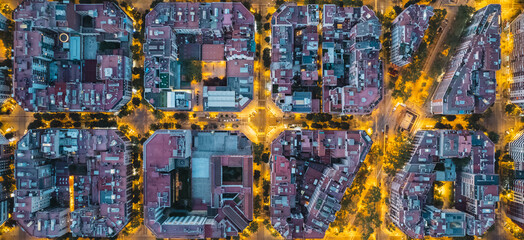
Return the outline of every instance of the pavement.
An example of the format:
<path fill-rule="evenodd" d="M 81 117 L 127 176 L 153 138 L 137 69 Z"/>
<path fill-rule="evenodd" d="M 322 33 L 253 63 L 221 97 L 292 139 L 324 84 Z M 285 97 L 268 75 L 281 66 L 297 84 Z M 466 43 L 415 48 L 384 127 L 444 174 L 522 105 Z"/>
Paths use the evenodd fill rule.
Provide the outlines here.
<path fill-rule="evenodd" d="M 144 104 L 141 104 L 138 108 L 133 111 L 130 115 L 118 120 L 119 125 L 122 124 L 126 124 L 130 126 L 135 131 L 143 136 L 145 133 L 149 131 L 150 124 L 155 123 L 155 121 L 154 117 L 148 109 Z M 171 115 L 173 114 L 168 114 Z"/>
<path fill-rule="evenodd" d="M 11 128 L 15 131 L 16 131 L 15 137 L 17 137 L 17 139 L 25 134 L 27 127 L 34 119 L 33 114 L 31 113 L 26 112 L 18 105 L 17 104 L 13 111 L 10 115 L 0 115 L 0 122 L 4 123 L 3 124 L 3 129 L 10 128 Z"/>

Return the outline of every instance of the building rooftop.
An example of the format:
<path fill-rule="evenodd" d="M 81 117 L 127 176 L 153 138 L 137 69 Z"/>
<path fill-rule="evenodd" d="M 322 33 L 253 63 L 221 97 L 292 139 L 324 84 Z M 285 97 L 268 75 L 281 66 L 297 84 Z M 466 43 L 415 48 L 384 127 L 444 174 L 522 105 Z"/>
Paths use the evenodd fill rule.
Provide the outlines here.
<path fill-rule="evenodd" d="M 509 63 L 512 74 L 512 78 L 513 82 L 510 85 L 510 99 L 513 103 L 518 105 L 522 108 L 524 108 L 524 51 L 521 49 L 524 49 L 524 14 L 520 14 L 511 22 L 510 26 L 510 30 L 512 34 L 513 46 L 511 54 L 509 55 L 510 59 Z"/>
<path fill-rule="evenodd" d="M 418 131 L 414 140 L 414 145 L 410 160 L 396 175 L 391 185 L 389 216 L 394 224 L 409 237 L 421 239 L 425 237 L 462 237 L 466 235 L 481 236 L 494 224 L 496 207 L 499 200 L 498 191 L 498 183 L 499 177 L 495 172 L 495 146 L 484 133 L 478 131 L 434 130 L 432 131 Z M 449 177 L 438 181 L 454 181 L 454 209 L 439 209 L 432 205 L 434 184 L 438 177 L 445 175 Z M 463 169 L 456 174 L 443 173 L 449 169 L 455 169 L 459 167 L 459 162 Z M 445 163 L 453 167 L 444 167 Z"/>
<path fill-rule="evenodd" d="M 282 5 L 272 19 L 272 52 L 271 75 L 273 86 L 273 100 L 284 112 L 319 112 L 347 114 L 366 114 L 371 112 L 382 98 L 383 92 L 383 75 L 382 62 L 379 58 L 381 26 L 373 11 L 365 6 L 360 8 L 340 7 L 330 4 L 324 5 L 321 21 L 319 5 L 313 5 L 299 6 L 292 3 Z M 319 44 L 320 35 L 323 41 Z M 323 29 L 320 34 L 317 29 Z M 305 99 L 306 93 L 310 93 Z"/>
<path fill-rule="evenodd" d="M 131 205 L 130 197 L 131 181 L 127 178 L 131 175 L 129 147 L 129 140 L 123 134 L 116 130 L 102 129 L 84 130 L 72 129 L 41 129 L 29 131 L 18 143 L 15 158 L 15 172 L 16 184 L 14 213 L 13 217 L 21 228 L 31 236 L 41 238 L 50 238 L 59 237 L 69 232 L 78 237 L 114 237 L 126 226 L 130 219 Z"/>
<path fill-rule="evenodd" d="M 146 41 L 144 45 L 145 61 L 145 98 L 156 108 L 167 110 L 192 110 L 196 103 L 195 94 L 202 96 L 204 111 L 240 111 L 253 99 L 254 59 L 256 48 L 254 38 L 255 32 L 254 15 L 239 2 L 191 3 L 176 2 L 172 3 L 159 3 L 146 17 Z M 202 68 L 203 82 L 203 91 L 197 93 L 187 76 L 198 68 Z M 222 79 L 225 84 L 217 86 L 207 84 L 205 80 L 215 78 Z M 217 74 L 223 66 L 223 62 L 228 66 L 224 75 Z M 206 68 L 209 63 L 210 69 Z M 228 95 L 223 97 L 214 96 Z"/>
<path fill-rule="evenodd" d="M 253 167 L 250 141 L 243 134 L 236 132 L 217 131 L 209 132 L 192 132 L 188 130 L 158 130 L 144 144 L 144 213 L 145 225 L 159 238 L 224 238 L 237 235 L 244 230 L 253 219 Z"/>
<path fill-rule="evenodd" d="M 509 153 L 514 162 L 514 169 L 513 188 L 512 186 L 513 193 L 513 197 L 510 202 L 509 200 L 508 209 L 505 213 L 513 222 L 522 228 L 524 228 L 524 135 L 523 137 L 524 132 L 521 131 L 515 135 L 515 136 L 509 144 Z"/>
<path fill-rule="evenodd" d="M 320 100 L 321 88 L 316 84 L 320 81 L 319 74 L 318 63 L 320 59 L 318 54 L 319 42 L 319 35 L 318 30 L 320 10 L 318 5 L 313 4 L 302 6 L 297 6 L 296 3 L 289 3 L 281 6 L 273 16 L 271 21 L 272 35 L 271 77 L 273 85 L 273 92 L 272 97 L 276 104 L 285 112 L 320 112 Z"/>
<path fill-rule="evenodd" d="M 382 99 L 383 95 L 383 64 L 379 57 L 379 52 L 381 48 L 380 38 L 381 32 L 381 24 L 373 11 L 366 6 L 358 8 L 340 7 L 331 4 L 324 5 L 323 16 L 322 66 L 323 88 L 323 112 L 345 114 L 370 114 Z"/>
<path fill-rule="evenodd" d="M 129 49 L 133 23 L 130 17 L 115 4 L 110 2 L 99 4 L 79 4 L 52 2 L 45 0 L 23 0 L 13 14 L 16 25 L 14 36 L 14 76 L 13 87 L 15 100 L 27 111 L 37 112 L 42 111 L 83 111 L 100 112 L 117 111 L 131 99 L 131 53 Z"/>
<path fill-rule="evenodd" d="M 271 200 L 270 211 L 271 223 L 281 236 L 287 239 L 302 238 L 323 238 L 330 223 L 334 221 L 336 213 L 341 207 L 340 203 L 347 187 L 351 185 L 354 178 L 371 147 L 372 143 L 371 138 L 363 131 L 322 131 L 302 130 L 304 131 L 285 131 L 276 138 L 271 145 L 270 165 L 271 169 Z"/>
<path fill-rule="evenodd" d="M 11 170 L 13 154 L 13 148 L 9 145 L 9 141 L 4 136 L 0 134 L 0 227 L 9 219 L 9 214 L 11 214 L 13 209 L 12 202 L 12 196 L 11 196 L 13 188 L 11 186 L 12 183 L 8 180 L 12 178 L 13 174 Z"/>
<path fill-rule="evenodd" d="M 412 61 L 413 54 L 415 53 L 422 42 L 426 30 L 429 26 L 429 20 L 434 14 L 431 6 L 413 4 L 407 8 L 394 19 L 392 31 L 391 62 L 398 66 L 402 66 L 406 65 Z"/>
<path fill-rule="evenodd" d="M 461 43 L 456 49 L 448 65 L 432 101 L 431 106 L 433 114 L 463 114 L 482 113 L 494 104 L 496 95 L 496 81 L 495 72 L 500 69 L 501 60 L 500 43 L 500 18 L 501 6 L 496 4 L 491 4 L 475 12 L 470 24 L 462 35 Z"/>
<path fill-rule="evenodd" d="M 1 12 L 0 15 L 0 31 L 6 31 L 8 27 L 8 23 L 9 21 Z"/>

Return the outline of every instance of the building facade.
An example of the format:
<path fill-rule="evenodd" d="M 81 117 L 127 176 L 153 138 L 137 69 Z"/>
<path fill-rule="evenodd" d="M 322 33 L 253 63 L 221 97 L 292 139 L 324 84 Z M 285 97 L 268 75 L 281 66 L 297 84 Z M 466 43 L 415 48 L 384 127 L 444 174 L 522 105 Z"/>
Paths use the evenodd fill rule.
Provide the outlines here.
<path fill-rule="evenodd" d="M 0 103 L 2 103 L 6 100 L 11 97 L 11 88 L 9 83 L 8 82 L 6 75 L 2 69 L 0 69 Z"/>
<path fill-rule="evenodd" d="M 515 175 L 515 179 L 513 183 L 513 198 L 509 205 L 509 207 L 506 212 L 506 215 L 515 223 L 522 228 L 524 228 L 524 139 L 523 132 L 519 132 L 513 140 L 513 141 L 509 143 L 509 152 L 511 157 L 514 161 Z"/>
<path fill-rule="evenodd" d="M 0 226 L 4 224 L 8 220 L 10 212 L 11 214 L 13 208 L 12 203 L 12 198 L 11 196 L 13 189 L 14 182 L 10 181 L 13 179 L 13 173 L 11 170 L 11 165 L 13 161 L 13 152 L 10 146 L 9 147 L 9 142 L 4 136 L 0 135 L 0 198 Z"/>

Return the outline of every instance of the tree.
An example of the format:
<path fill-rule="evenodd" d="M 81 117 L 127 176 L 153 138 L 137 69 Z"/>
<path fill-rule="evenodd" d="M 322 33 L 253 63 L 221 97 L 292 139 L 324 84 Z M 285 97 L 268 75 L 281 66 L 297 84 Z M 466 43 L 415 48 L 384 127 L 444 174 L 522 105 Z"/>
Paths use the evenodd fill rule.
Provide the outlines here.
<path fill-rule="evenodd" d="M 173 115 L 173 119 L 174 118 L 177 120 L 183 121 L 187 121 L 189 118 L 188 113 L 184 113 L 186 112 L 182 113 L 176 113 Z"/>
<path fill-rule="evenodd" d="M 154 9 L 156 5 L 163 2 L 163 0 L 153 0 L 151 4 L 150 5 L 151 10 L 153 7 Z"/>
<path fill-rule="evenodd" d="M 496 144 L 497 143 L 498 143 L 500 139 L 500 135 L 493 131 L 489 131 L 491 132 L 488 132 L 488 137 L 492 142 Z"/>
<path fill-rule="evenodd" d="M 437 208 L 442 209 L 443 205 L 443 201 L 440 199 L 434 198 L 433 201 L 433 205 Z"/>
<path fill-rule="evenodd" d="M 8 132 L 10 133 L 6 133 L 4 137 L 7 139 L 10 139 L 14 137 L 14 133 L 12 132 Z"/>
<path fill-rule="evenodd" d="M 265 48 L 263 51 L 263 64 L 265 68 L 269 68 L 271 64 L 270 48 L 269 50 L 269 48 Z"/>
<path fill-rule="evenodd" d="M 267 152 L 263 153 L 261 156 L 261 160 L 265 163 L 269 163 L 270 154 Z"/>
<path fill-rule="evenodd" d="M 508 114 L 512 114 L 515 109 L 516 109 L 516 105 L 512 103 L 510 103 L 506 105 L 505 108 L 505 112 Z"/>
<path fill-rule="evenodd" d="M 186 77 L 186 81 L 190 82 L 191 81 L 195 81 L 200 82 L 202 79 L 202 61 L 190 60 L 183 60 L 181 66 L 182 74 Z"/>
<path fill-rule="evenodd" d="M 312 120 L 315 122 L 328 122 L 332 120 L 332 115 L 327 113 L 315 113 L 317 114 L 312 114 Z"/>
<path fill-rule="evenodd" d="M 478 114 L 471 114 L 473 115 L 466 116 L 464 120 L 468 122 L 468 124 L 466 128 L 468 129 L 485 131 L 487 130 L 485 126 L 483 126 L 480 122 L 482 115 Z"/>
<path fill-rule="evenodd" d="M 398 15 L 404 10 L 399 6 L 394 6 L 393 8 L 396 14 L 397 15 Z"/>
<path fill-rule="evenodd" d="M 251 233 L 256 233 L 258 230 L 258 222 L 254 221 L 253 221 L 249 224 L 248 229 Z"/>
<path fill-rule="evenodd" d="M 264 162 L 263 156 L 264 146 L 263 144 L 254 144 L 252 147 L 253 151 L 253 155 L 254 159 L 253 158 L 254 163 L 259 164 L 262 162 Z"/>
<path fill-rule="evenodd" d="M 139 106 L 141 102 L 140 98 L 136 97 L 135 96 L 132 100 L 132 104 L 136 107 L 140 107 Z"/>
<path fill-rule="evenodd" d="M 55 128 L 59 128 L 63 126 L 63 123 L 61 121 L 57 120 L 52 120 L 50 124 L 50 127 Z"/>
<path fill-rule="evenodd" d="M 271 224 L 269 220 L 268 219 L 264 219 L 263 222 L 264 225 L 269 226 L 267 225 L 272 226 L 269 224 Z"/>
<path fill-rule="evenodd" d="M 30 129 L 36 129 L 46 127 L 46 124 L 40 120 L 39 119 L 35 119 L 34 121 L 29 124 L 27 128 Z"/>
<path fill-rule="evenodd" d="M 119 128 L 120 131 L 126 135 L 127 135 L 130 129 L 131 128 L 127 125 L 121 125 Z"/>
<path fill-rule="evenodd" d="M 44 113 L 42 114 L 41 115 L 42 119 L 46 121 L 50 121 L 54 119 L 55 115 L 53 114 L 48 113 Z"/>
<path fill-rule="evenodd" d="M 154 123 L 153 123 L 151 124 L 150 125 L 150 130 L 155 131 L 161 128 L 160 127 L 158 124 Z"/>
<path fill-rule="evenodd" d="M 314 114 L 307 114 L 306 117 L 306 119 L 311 121 L 312 119 L 313 121 Z"/>
<path fill-rule="evenodd" d="M 264 30 L 266 30 L 266 31 L 270 29 L 270 24 L 269 23 L 265 23 L 264 26 Z"/>
<path fill-rule="evenodd" d="M 260 180 L 260 175 L 261 175 L 259 170 L 254 170 L 254 172 L 253 176 L 254 180 L 258 182 L 259 178 Z"/>
<path fill-rule="evenodd" d="M 81 121 L 81 115 L 78 113 L 69 113 L 69 118 L 74 121 L 77 122 Z"/>
<path fill-rule="evenodd" d="M 269 197 L 270 183 L 271 182 L 265 179 L 263 181 L 263 186 L 262 184 L 263 190 L 263 196 L 265 197 Z"/>
<path fill-rule="evenodd" d="M 398 134 L 395 138 L 390 150 L 386 151 L 386 155 L 384 159 L 386 163 L 386 167 L 384 167 L 386 173 L 391 176 L 395 174 L 398 169 L 401 169 L 410 158 L 411 156 L 411 149 L 412 147 L 411 142 L 412 138 L 404 134 Z"/>
<path fill-rule="evenodd" d="M 443 124 L 443 123 L 439 121 L 439 122 L 436 123 L 434 127 L 436 129 L 452 129 L 452 126 L 449 124 Z"/>
<path fill-rule="evenodd" d="M 446 118 L 446 119 L 451 122 L 455 120 L 456 119 L 456 115 L 448 115 L 444 117 Z"/>
<path fill-rule="evenodd" d="M 156 108 L 153 112 L 154 117 L 158 120 L 162 120 L 164 117 L 165 116 L 163 112 L 157 109 Z"/>
<path fill-rule="evenodd" d="M 455 125 L 454 130 L 464 130 L 464 127 L 459 123 Z"/>
<path fill-rule="evenodd" d="M 303 121 L 301 124 L 303 128 L 308 128 L 309 126 L 306 121 Z"/>
<path fill-rule="evenodd" d="M 196 129 L 201 130 L 201 127 L 200 126 L 195 124 L 191 124 L 191 129 L 194 130 L 198 130 Z"/>
<path fill-rule="evenodd" d="M 251 1 L 244 0 L 243 2 L 242 0 L 242 4 L 246 7 L 246 9 L 250 10 L 252 5 L 251 6 Z M 255 18 L 257 19 L 261 19 L 261 16 L 259 17 L 258 18 L 256 13 L 255 15 Z M 257 12 L 259 16 L 261 14 Z M 261 20 L 256 20 L 258 21 L 259 21 Z"/>
<path fill-rule="evenodd" d="M 261 205 L 262 199 L 260 195 L 256 195 L 253 200 L 253 207 L 255 218 L 259 217 L 262 207 Z"/>
<path fill-rule="evenodd" d="M 363 1 L 361 0 L 343 0 L 343 2 L 344 6 L 351 7 L 362 7 L 363 5 Z"/>
<path fill-rule="evenodd" d="M 337 122 L 331 120 L 331 121 L 328 122 L 330 128 L 339 128 L 340 124 L 341 123 Z"/>
<path fill-rule="evenodd" d="M 367 201 L 369 201 L 373 203 L 375 203 L 381 200 L 381 192 L 379 187 L 375 186 L 374 186 L 369 190 L 368 195 Z"/>
<path fill-rule="evenodd" d="M 418 4 L 417 3 L 421 1 L 419 0 L 409 0 L 404 6 L 404 8 L 408 8 L 410 6 L 414 4 Z"/>
<path fill-rule="evenodd" d="M 122 118 L 129 115 L 130 113 L 131 115 L 131 110 L 130 110 L 128 105 L 127 104 L 123 106 L 119 112 L 117 116 L 120 118 Z"/>

